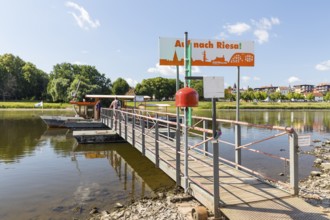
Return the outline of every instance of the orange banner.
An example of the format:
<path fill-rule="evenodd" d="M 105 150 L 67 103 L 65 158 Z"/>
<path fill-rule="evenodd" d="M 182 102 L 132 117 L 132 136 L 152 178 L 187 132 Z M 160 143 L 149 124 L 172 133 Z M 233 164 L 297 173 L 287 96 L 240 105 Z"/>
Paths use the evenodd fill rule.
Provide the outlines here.
<path fill-rule="evenodd" d="M 237 41 L 197 40 L 193 39 L 188 41 L 188 45 L 190 42 L 192 45 L 192 65 L 199 66 L 254 66 L 254 41 L 247 41 L 243 42 Z M 160 38 L 159 42 L 160 44 L 160 65 L 171 65 L 175 66 L 179 65 L 184 66 L 184 40 L 175 38 Z"/>

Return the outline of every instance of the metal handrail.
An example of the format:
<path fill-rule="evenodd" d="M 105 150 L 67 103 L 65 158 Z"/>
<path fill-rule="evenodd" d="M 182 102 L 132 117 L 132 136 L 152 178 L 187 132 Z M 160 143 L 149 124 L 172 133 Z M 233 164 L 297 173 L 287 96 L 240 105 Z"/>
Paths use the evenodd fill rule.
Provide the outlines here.
<path fill-rule="evenodd" d="M 298 189 L 297 166 L 297 136 L 293 128 L 289 127 L 266 125 L 258 125 L 246 122 L 237 121 L 221 119 L 217 119 L 217 122 L 228 123 L 235 125 L 243 125 L 243 126 L 260 128 L 272 130 L 282 131 L 281 133 L 242 145 L 238 146 L 235 144 L 225 141 L 221 139 L 217 140 L 220 143 L 224 143 L 235 147 L 235 150 L 244 149 L 267 156 L 285 161 L 286 162 L 290 162 L 290 184 L 294 194 L 296 194 Z M 151 121 L 154 123 L 150 129 L 146 130 L 144 135 L 155 139 L 155 136 L 149 134 L 151 130 L 154 130 L 156 135 L 161 123 L 168 126 L 176 127 L 178 123 L 151 116 L 153 112 L 156 115 L 167 115 L 174 116 L 174 114 L 154 111 L 140 110 L 137 111 L 131 108 L 129 112 L 123 109 L 114 111 L 119 112 L 121 115 L 125 115 L 131 118 L 136 117 L 141 121 Z M 249 147 L 277 137 L 283 136 L 284 135 L 289 135 L 290 153 L 290 159 L 282 157 L 254 149 L 249 148 Z M 196 144 L 188 146 L 188 149 L 200 152 L 206 155 L 213 156 L 210 152 L 197 148 L 200 146 L 206 144 L 213 139 L 204 134 L 212 134 L 212 130 L 210 129 L 198 127 L 197 125 L 211 120 L 210 118 L 194 116 L 194 119 L 199 121 L 192 126 L 187 127 L 183 124 L 179 124 L 181 128 L 191 131 L 203 132 L 204 140 Z M 249 168 L 245 167 L 240 164 L 227 160 L 219 156 L 219 160 L 226 162 L 226 163 L 241 169 L 270 181 L 282 184 L 281 181 L 277 181 Z M 154 144 L 170 147 L 170 149 L 176 151 L 175 147 L 169 145 L 159 140 L 155 140 Z M 188 152 L 188 157 L 198 161 L 198 159 L 192 156 Z M 194 135 L 202 136 L 199 134 L 188 132 Z M 142 128 L 138 123 L 136 128 Z M 184 154 L 181 150 L 178 154 Z M 110 114 L 101 114 L 107 116 Z M 128 123 L 123 121 L 120 123 Z M 157 131 L 155 126 L 157 123 Z M 153 153 L 151 149 L 147 149 Z"/>

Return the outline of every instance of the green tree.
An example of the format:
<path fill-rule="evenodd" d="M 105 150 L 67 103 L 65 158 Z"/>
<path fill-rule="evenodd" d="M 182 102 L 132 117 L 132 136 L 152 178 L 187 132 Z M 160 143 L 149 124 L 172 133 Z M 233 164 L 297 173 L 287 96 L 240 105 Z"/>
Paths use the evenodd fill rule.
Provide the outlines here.
<path fill-rule="evenodd" d="M 299 93 L 294 93 L 294 98 L 298 100 L 300 99 L 304 99 L 304 95 Z"/>
<path fill-rule="evenodd" d="M 168 79 L 170 88 L 169 87 L 170 93 L 170 97 L 168 97 L 173 99 L 177 91 L 176 88 L 176 79 Z M 179 82 L 179 89 L 183 87 L 183 83 L 180 79 Z"/>
<path fill-rule="evenodd" d="M 127 81 L 122 78 L 119 77 L 118 79 L 113 82 L 113 85 L 112 90 L 113 94 L 120 95 L 124 95 L 128 92 L 130 88 L 128 83 L 127 82 Z"/>
<path fill-rule="evenodd" d="M 142 82 L 137 84 L 135 88 L 135 93 L 138 95 L 147 95 L 151 97 L 152 98 L 154 93 L 154 89 L 152 84 L 150 80 L 149 79 L 145 79 L 143 80 L 142 81 Z"/>
<path fill-rule="evenodd" d="M 254 98 L 254 93 L 253 91 L 249 91 L 248 90 L 244 91 L 241 95 L 241 99 L 243 99 L 245 101 L 252 101 Z"/>
<path fill-rule="evenodd" d="M 271 93 L 270 96 L 269 96 L 272 101 L 281 100 L 282 98 L 282 94 L 279 92 L 273 92 L 275 93 Z"/>
<path fill-rule="evenodd" d="M 140 83 L 136 85 L 135 91 L 137 95 L 148 95 L 155 98 L 155 99 L 160 100 L 164 98 L 167 99 L 174 97 L 174 96 L 176 92 L 175 80 L 171 80 L 166 78 L 158 77 L 155 78 L 145 79 Z"/>
<path fill-rule="evenodd" d="M 259 100 L 257 101 L 262 101 L 266 99 L 267 97 L 267 93 L 262 91 L 254 91 L 253 94 L 255 99 Z"/>
<path fill-rule="evenodd" d="M 315 99 L 315 95 L 313 93 L 309 93 L 306 95 L 306 99 L 310 101 L 314 101 Z"/>
<path fill-rule="evenodd" d="M 204 99 L 203 88 L 203 81 L 201 80 L 192 80 L 191 83 L 191 87 L 195 89 L 198 92 L 199 96 L 199 100 L 200 100 Z"/>
<path fill-rule="evenodd" d="M 48 82 L 48 76 L 44 71 L 40 70 L 33 64 L 29 62 L 25 62 L 20 58 L 11 54 L 5 54 L 0 57 L 0 91 L 3 100 L 8 99 L 41 99 L 46 93 L 46 86 Z"/>
<path fill-rule="evenodd" d="M 325 96 L 324 97 L 325 102 L 326 101 L 330 101 L 330 92 L 327 92 Z"/>
<path fill-rule="evenodd" d="M 303 95 L 299 93 L 297 93 L 289 92 L 287 96 L 288 100 L 290 100 L 295 99 L 293 100 L 305 99 L 304 95 Z"/>
<path fill-rule="evenodd" d="M 24 93 L 21 92 L 24 91 L 22 80 L 23 82 L 23 78 L 21 72 L 22 72 L 22 68 L 25 64 L 23 60 L 20 58 L 11 54 L 5 54 L 2 56 L 0 56 L 0 65 L 2 65 L 6 70 L 7 76 L 3 78 L 7 81 L 4 82 L 5 84 L 3 96 L 7 96 L 8 99 L 20 99 Z"/>
<path fill-rule="evenodd" d="M 287 99 L 290 100 L 294 99 L 294 97 L 295 97 L 293 92 L 289 92 L 287 95 Z"/>
<path fill-rule="evenodd" d="M 51 97 L 54 102 L 67 102 L 73 98 L 72 95 L 76 92 L 79 83 L 79 88 L 75 96 L 78 100 L 82 100 L 83 97 L 87 94 L 111 94 L 111 79 L 106 78 L 104 74 L 99 73 L 95 67 L 87 65 L 79 65 L 67 63 L 61 63 L 63 64 L 58 64 L 53 67 L 53 71 L 51 72 L 47 90 Z"/>
<path fill-rule="evenodd" d="M 25 84 L 25 92 L 26 98 L 31 98 L 39 100 L 45 98 L 47 85 L 48 83 L 48 75 L 44 72 L 38 69 L 37 69 L 35 65 L 29 62 L 27 62 L 22 68 L 22 72 Z"/>
<path fill-rule="evenodd" d="M 226 90 L 225 88 L 224 94 L 225 92 L 225 99 L 228 100 L 232 101 L 235 100 L 235 94 L 232 93 L 232 90 L 229 86 Z"/>

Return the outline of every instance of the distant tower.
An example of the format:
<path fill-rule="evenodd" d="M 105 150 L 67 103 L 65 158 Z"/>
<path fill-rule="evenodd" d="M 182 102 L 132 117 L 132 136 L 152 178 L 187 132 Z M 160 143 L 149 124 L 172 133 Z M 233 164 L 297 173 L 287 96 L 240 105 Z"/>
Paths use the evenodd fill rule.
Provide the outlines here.
<path fill-rule="evenodd" d="M 236 91 L 237 88 L 236 83 L 235 84 L 234 82 L 233 89 Z"/>
<path fill-rule="evenodd" d="M 173 58 L 174 63 L 175 62 L 179 62 L 176 51 L 175 52 Z"/>
<path fill-rule="evenodd" d="M 208 60 L 206 56 L 206 51 L 204 51 L 203 54 L 203 62 L 206 62 Z"/>

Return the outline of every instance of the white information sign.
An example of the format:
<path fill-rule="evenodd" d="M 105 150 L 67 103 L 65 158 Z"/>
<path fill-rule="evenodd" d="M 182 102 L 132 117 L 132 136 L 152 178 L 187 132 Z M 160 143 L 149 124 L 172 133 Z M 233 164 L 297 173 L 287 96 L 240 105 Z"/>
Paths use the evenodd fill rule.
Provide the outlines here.
<path fill-rule="evenodd" d="M 214 77 L 203 77 L 203 84 L 204 98 L 224 98 L 224 77 L 218 77 L 212 76 Z"/>
<path fill-rule="evenodd" d="M 310 146 L 311 144 L 311 136 L 309 135 L 299 135 L 298 138 L 298 146 L 302 147 L 305 146 Z"/>
<path fill-rule="evenodd" d="M 135 101 L 138 102 L 143 102 L 144 100 L 144 96 L 135 96 Z"/>

